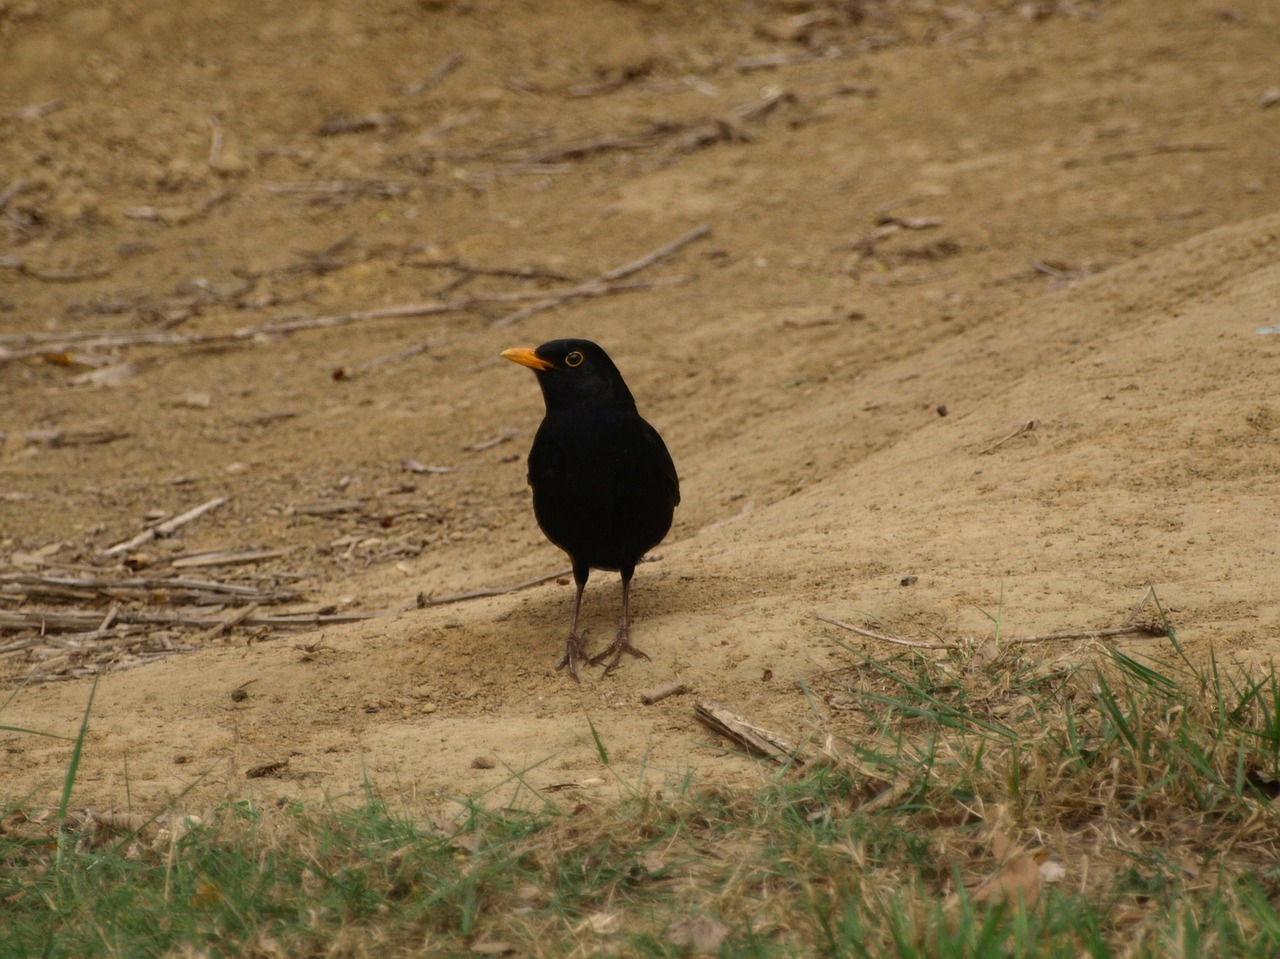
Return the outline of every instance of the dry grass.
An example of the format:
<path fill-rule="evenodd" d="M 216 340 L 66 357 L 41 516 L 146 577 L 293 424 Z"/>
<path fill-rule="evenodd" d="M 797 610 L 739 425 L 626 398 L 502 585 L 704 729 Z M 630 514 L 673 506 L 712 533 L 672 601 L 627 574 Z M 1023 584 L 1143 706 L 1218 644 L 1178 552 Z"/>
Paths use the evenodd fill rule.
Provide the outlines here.
<path fill-rule="evenodd" d="M 1083 665 L 1034 661 L 1024 648 L 992 646 L 938 658 L 914 650 L 886 663 L 863 656 L 808 691 L 825 719 L 823 754 L 786 770 L 765 790 L 742 791 L 694 783 L 630 784 L 630 798 L 602 806 L 568 806 L 534 795 L 522 809 L 476 796 L 446 821 L 394 810 L 371 790 L 348 808 L 227 806 L 202 823 L 68 817 L 64 824 L 15 808 L 0 824 L 1 890 L 8 916 L 2 956 L 373 956 L 491 954 L 986 956 L 1274 956 L 1279 948 L 1280 829 L 1272 806 L 1280 773 L 1280 680 L 1223 671 L 1214 658 L 1196 666 L 1173 640 L 1171 662 L 1141 662 L 1114 649 Z"/>

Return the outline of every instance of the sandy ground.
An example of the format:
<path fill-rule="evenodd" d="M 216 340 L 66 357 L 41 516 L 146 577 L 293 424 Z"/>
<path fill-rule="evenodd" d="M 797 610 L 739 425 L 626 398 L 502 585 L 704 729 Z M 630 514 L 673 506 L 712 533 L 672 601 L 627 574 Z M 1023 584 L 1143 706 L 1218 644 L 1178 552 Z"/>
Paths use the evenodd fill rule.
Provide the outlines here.
<path fill-rule="evenodd" d="M 73 735 L 102 664 L 76 803 L 154 807 L 227 797 L 346 796 L 364 783 L 429 799 L 497 787 L 521 769 L 532 788 L 579 781 L 586 796 L 612 789 L 591 732 L 594 723 L 619 778 L 661 784 L 684 773 L 743 783 L 768 775 L 694 722 L 692 700 L 714 699 L 796 740 L 842 719 L 799 687 L 836 688 L 848 640 L 881 658 L 897 651 L 820 623 L 818 612 L 916 640 L 984 642 L 1002 636 L 1121 625 L 1153 584 L 1191 654 L 1267 661 L 1278 647 L 1279 336 L 1256 332 L 1280 321 L 1280 8 L 1268 0 L 961 2 L 459 2 L 291 4 L 224 0 L 195 9 L 149 0 L 92 7 L 59 1 L 0 6 L 0 613 L 174 611 L 226 620 L 237 607 L 188 607 L 163 586 L 98 598 L 49 596 L 30 585 L 41 578 L 191 578 L 299 593 L 218 635 L 183 626 L 69 645 L 58 633 L 10 626 L 1 635 L 2 723 Z M 674 454 L 685 495 L 670 536 L 636 574 L 634 642 L 652 656 L 577 685 L 556 671 L 573 595 L 567 581 L 425 609 L 416 600 L 526 581 L 567 565 L 534 525 L 522 462 L 542 409 L 533 377 L 496 354 L 564 335 L 591 337 L 607 347 Z M 56 797 L 70 752 L 63 741 L 4 731 L 0 797 L 44 802 Z M 653 285 L 571 300 L 526 316 L 494 294 L 557 292 L 626 264 L 706 223 L 709 233 L 628 277 Z M 595 645 L 610 638 L 620 594 L 616 575 L 595 574 L 584 612 Z M 215 496 L 228 501 L 168 536 L 107 556 L 111 546 Z M 256 624 L 256 616 L 389 611 L 386 616 L 306 631 Z M 356 311 L 474 298 L 469 310 L 352 319 Z M 273 550 L 254 564 L 183 566 L 206 550 Z M 679 675 L 695 692 L 645 707 L 638 693 Z M 1121 647 L 1165 657 L 1168 642 L 1130 636 Z M 170 335 L 170 344 L 120 346 L 126 332 Z M 330 316 L 346 323 L 288 331 L 278 323 Z M 1089 655 L 1079 643 L 1044 647 L 1045 657 Z"/>

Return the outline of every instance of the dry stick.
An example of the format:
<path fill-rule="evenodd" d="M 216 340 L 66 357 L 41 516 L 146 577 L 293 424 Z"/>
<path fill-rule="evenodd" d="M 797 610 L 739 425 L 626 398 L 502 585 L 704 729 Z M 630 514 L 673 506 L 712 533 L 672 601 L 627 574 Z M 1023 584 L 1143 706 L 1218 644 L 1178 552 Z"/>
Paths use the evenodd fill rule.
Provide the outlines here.
<path fill-rule="evenodd" d="M 407 86 L 404 91 L 405 95 L 414 96 L 419 95 L 438 83 L 464 63 L 466 58 L 461 52 L 455 52 L 443 61 L 426 77 Z"/>
<path fill-rule="evenodd" d="M 646 705 L 651 705 L 669 697 L 689 693 L 690 687 L 683 679 L 674 679 L 662 685 L 640 692 L 639 697 L 642 703 Z"/>
<path fill-rule="evenodd" d="M 1064 641 L 1106 639 L 1125 635 L 1139 635 L 1158 636 L 1167 635 L 1163 625 L 1152 622 L 1089 630 L 1066 630 L 1023 637 L 1001 639 L 1001 645 L 1030 644 Z M 907 640 L 879 633 L 856 626 L 847 622 L 820 614 L 814 614 L 819 620 L 865 637 L 892 644 L 922 649 L 953 650 L 962 648 L 955 644 L 944 644 Z"/>
<path fill-rule="evenodd" d="M 928 649 L 952 649 L 959 648 L 951 644 L 941 644 L 918 641 L 907 640 L 874 632 L 816 612 L 816 619 L 869 638 L 888 643 L 915 648 Z"/>
<path fill-rule="evenodd" d="M 0 611 L 0 630 L 11 629 L 39 628 L 46 632 L 91 631 L 101 620 L 101 613 L 88 610 L 51 611 L 29 610 L 12 612 Z M 329 614 L 303 614 L 251 615 L 237 625 L 249 626 L 302 627 L 342 624 L 395 615 L 402 610 L 391 609 L 378 611 Z M 178 612 L 126 611 L 120 613 L 116 622 L 127 625 L 212 627 L 220 624 L 222 620 Z"/>
<path fill-rule="evenodd" d="M 148 593 L 181 591 L 212 596 L 217 602 L 224 602 L 229 595 L 262 602 L 279 602 L 298 597 L 295 591 L 273 593 L 251 586 L 178 577 L 166 578 L 85 578 L 65 576 L 46 576 L 24 573 L 2 573 L 0 577 L 0 589 L 12 583 L 17 587 L 64 595 L 77 595 L 87 592 L 112 596 L 133 591 Z"/>
<path fill-rule="evenodd" d="M 13 198 L 25 188 L 27 184 L 24 179 L 19 178 L 15 180 L 2 192 L 0 192 L 0 212 L 3 212 Z"/>
<path fill-rule="evenodd" d="M 324 316 L 284 320 L 243 328 L 226 333 L 184 334 L 154 331 L 111 334 L 75 332 L 52 338 L 45 334 L 29 334 L 22 340 L 26 344 L 37 344 L 10 350 L 0 347 L 0 363 L 69 350 L 117 349 L 146 346 L 199 346 L 246 341 L 259 337 L 282 336 L 305 330 L 334 328 L 371 320 L 410 318 L 476 310 L 487 306 L 560 296 L 554 291 L 519 291 L 483 294 L 457 301 L 438 300 Z M 597 296 L 687 282 L 687 277 L 675 276 L 649 281 L 601 284 L 597 281 L 563 290 L 563 299 L 587 296 Z"/>
<path fill-rule="evenodd" d="M 182 514 L 156 526 L 145 530 L 130 540 L 117 544 L 101 552 L 101 556 L 112 556 L 138 547 L 159 537 L 169 536 L 180 527 L 227 502 L 228 497 L 220 496 L 210 500 Z"/>
<path fill-rule="evenodd" d="M 1036 429 L 1039 421 L 1032 419 L 1021 425 L 1012 432 L 980 451 L 978 455 L 989 455 L 1006 443 Z"/>
<path fill-rule="evenodd" d="M 174 557 L 170 562 L 170 566 L 175 569 L 187 569 L 213 566 L 240 565 L 286 556 L 289 550 L 277 548 L 248 548 L 237 550 L 219 550 Z"/>
<path fill-rule="evenodd" d="M 650 281 L 621 282 L 626 278 L 670 256 L 685 246 L 709 233 L 710 225 L 704 224 L 637 259 L 606 272 L 593 279 L 570 288 L 558 291 L 543 291 L 521 298 L 539 298 L 540 302 L 509 314 L 491 324 L 491 328 L 506 327 L 538 313 L 580 298 L 603 296 L 626 291 L 644 289 L 687 282 L 687 278 L 682 276 L 663 277 Z M 404 350 L 368 361 L 357 368 L 362 372 L 390 363 L 400 361 L 449 343 L 455 337 L 446 337 L 416 345 Z"/>
<path fill-rule="evenodd" d="M 572 574 L 572 568 L 568 568 L 538 576 L 509 586 L 485 588 L 473 591 L 440 597 L 434 597 L 420 593 L 417 603 L 419 609 L 502 595 L 521 590 Z"/>
<path fill-rule="evenodd" d="M 1154 637 L 1167 635 L 1165 627 L 1161 624 L 1153 622 L 1090 630 L 1066 630 L 1024 637 L 1017 637 L 1001 640 L 1002 644 L 1028 644 L 1061 641 L 1103 639 L 1126 635 L 1146 635 Z"/>
<path fill-rule="evenodd" d="M 617 282 L 669 257 L 687 245 L 709 234 L 710 225 L 702 224 L 666 244 L 635 260 L 601 274 L 597 277 L 571 290 L 553 294 L 542 301 L 512 313 L 492 324 L 492 328 L 505 327 L 547 309 L 553 308 L 573 299 L 586 296 L 596 296 L 611 292 Z M 683 282 L 683 277 L 676 281 L 673 277 L 667 282 Z"/>
<path fill-rule="evenodd" d="M 694 706 L 695 715 L 698 720 L 719 734 L 735 742 L 750 753 L 768 758 L 781 764 L 792 762 L 803 765 L 803 761 L 797 754 L 796 745 L 777 734 L 753 723 L 744 717 L 715 702 L 698 701 Z"/>
<path fill-rule="evenodd" d="M 221 622 L 200 634 L 197 638 L 197 642 L 208 642 L 225 634 L 235 627 L 242 624 L 259 609 L 259 603 L 252 603 Z"/>
<path fill-rule="evenodd" d="M 208 124 L 211 130 L 210 145 L 207 161 L 207 165 L 212 169 L 217 170 L 220 166 L 224 140 L 223 131 L 219 119 L 215 116 L 208 116 Z"/>

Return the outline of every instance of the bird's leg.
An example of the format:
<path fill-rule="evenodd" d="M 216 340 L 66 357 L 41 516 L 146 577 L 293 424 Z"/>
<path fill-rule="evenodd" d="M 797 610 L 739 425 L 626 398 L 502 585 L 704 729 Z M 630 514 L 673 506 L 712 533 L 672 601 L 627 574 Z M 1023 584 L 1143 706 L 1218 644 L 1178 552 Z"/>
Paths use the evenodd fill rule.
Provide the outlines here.
<path fill-rule="evenodd" d="M 577 627 L 583 593 L 589 574 L 589 568 L 580 571 L 575 566 L 574 573 L 576 592 L 570 629 L 566 644 L 565 654 L 556 666 L 557 671 L 566 668 L 575 681 L 580 682 L 576 667 L 578 662 L 587 661 L 585 645 L 585 633 L 579 633 Z"/>
<path fill-rule="evenodd" d="M 631 578 L 628 571 L 623 571 L 623 580 L 622 612 L 616 635 L 612 643 L 600 653 L 590 659 L 591 665 L 597 665 L 608 659 L 603 675 L 607 675 L 617 667 L 624 652 L 634 656 L 648 660 L 650 656 L 631 644 L 629 637 L 629 597 Z"/>

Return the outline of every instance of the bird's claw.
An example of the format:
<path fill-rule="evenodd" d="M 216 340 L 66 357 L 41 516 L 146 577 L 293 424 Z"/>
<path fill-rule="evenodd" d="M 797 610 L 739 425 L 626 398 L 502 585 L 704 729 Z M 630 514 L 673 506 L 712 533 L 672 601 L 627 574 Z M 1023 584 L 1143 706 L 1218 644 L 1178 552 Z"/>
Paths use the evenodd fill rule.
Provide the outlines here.
<path fill-rule="evenodd" d="M 593 665 L 596 660 L 588 658 L 586 651 L 586 630 L 581 633 L 570 633 L 566 643 L 566 650 L 564 655 L 555 667 L 557 672 L 567 667 L 569 673 L 576 682 L 580 682 L 576 667 L 579 662 L 586 662 Z"/>
<path fill-rule="evenodd" d="M 607 676 L 619 665 L 623 653 L 627 653 L 635 657 L 650 660 L 649 656 L 644 652 L 630 643 L 629 634 L 624 630 L 619 630 L 613 642 L 601 652 L 587 661 L 592 665 L 598 665 L 608 660 L 602 675 Z"/>

